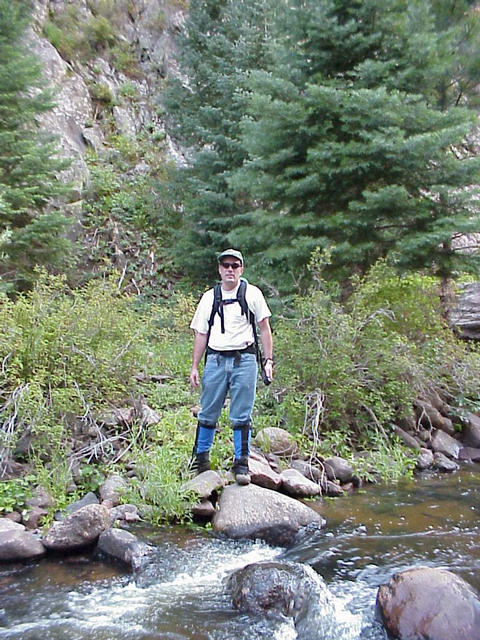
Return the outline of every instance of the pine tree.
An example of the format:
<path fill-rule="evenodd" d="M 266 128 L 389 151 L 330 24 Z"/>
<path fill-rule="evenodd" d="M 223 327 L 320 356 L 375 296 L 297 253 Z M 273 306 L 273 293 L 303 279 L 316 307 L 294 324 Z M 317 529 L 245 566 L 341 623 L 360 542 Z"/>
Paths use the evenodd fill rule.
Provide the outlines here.
<path fill-rule="evenodd" d="M 179 44 L 179 66 L 184 81 L 171 79 L 165 99 L 170 118 L 170 130 L 187 150 L 188 164 L 177 172 L 176 181 L 180 185 L 183 222 L 176 243 L 177 256 L 186 270 L 197 276 L 211 278 L 215 255 L 228 244 L 229 233 L 236 225 L 244 223 L 245 204 L 234 197 L 227 183 L 228 174 L 243 163 L 246 153 L 239 139 L 240 121 L 246 110 L 245 75 L 250 69 L 262 67 L 267 56 L 268 29 L 266 20 L 270 10 L 268 0 L 192 0 L 185 32 Z"/>
<path fill-rule="evenodd" d="M 250 157 L 229 181 L 238 196 L 258 202 L 248 227 L 235 229 L 232 237 L 249 251 L 256 254 L 260 274 L 270 270 L 271 280 L 291 286 L 317 245 L 332 248 L 333 267 L 341 278 L 355 271 L 365 272 L 378 258 L 388 256 L 401 269 L 427 269 L 447 278 L 458 269 L 477 268 L 478 255 L 454 251 L 451 235 L 478 230 L 477 189 L 479 161 L 460 148 L 476 118 L 459 100 L 443 100 L 441 88 L 450 83 L 449 97 L 460 84 L 454 76 L 450 49 L 458 44 L 458 29 L 439 31 L 438 18 L 427 1 L 405 2 L 398 0 L 319 0 L 309 3 L 291 0 L 283 5 L 274 66 L 271 71 L 251 73 L 251 98 L 242 138 Z"/>
<path fill-rule="evenodd" d="M 54 138 L 39 130 L 36 118 L 53 107 L 51 93 L 45 88 L 39 63 L 27 50 L 23 40 L 30 18 L 28 4 L 20 0 L 0 0 L 0 288 L 5 289 L 25 288 L 31 283 L 35 267 L 40 265 L 47 266 L 58 264 L 69 245 L 64 235 L 69 222 L 52 203 L 53 199 L 65 194 L 67 190 L 64 184 L 58 181 L 56 175 L 67 164 L 57 158 Z"/>

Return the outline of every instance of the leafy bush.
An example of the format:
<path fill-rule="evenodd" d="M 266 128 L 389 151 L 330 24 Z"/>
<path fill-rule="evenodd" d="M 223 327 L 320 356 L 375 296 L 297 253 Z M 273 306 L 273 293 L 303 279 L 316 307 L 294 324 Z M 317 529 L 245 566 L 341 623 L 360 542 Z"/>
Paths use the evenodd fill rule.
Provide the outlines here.
<path fill-rule="evenodd" d="M 0 338 L 0 358 L 3 364 L 0 374 L 1 405 L 2 418 L 11 425 L 8 448 L 12 449 L 17 438 L 26 430 L 33 434 L 37 457 L 50 459 L 56 445 L 68 448 L 68 434 L 65 430 L 72 416 L 89 416 L 93 410 L 114 405 L 135 392 L 135 374 L 149 371 L 156 363 L 151 344 L 152 330 L 149 319 L 137 311 L 128 297 L 119 295 L 114 279 L 93 282 L 81 289 L 69 291 L 63 278 L 42 274 L 35 289 L 13 301 L 3 296 L 0 300 L 0 320 L 2 327 Z"/>
<path fill-rule="evenodd" d="M 274 393 L 282 400 L 277 406 L 278 417 L 295 435 L 307 434 L 319 450 L 323 439 L 344 452 L 353 447 L 360 450 L 376 450 L 379 456 L 392 459 L 393 425 L 399 419 L 412 413 L 413 400 L 424 391 L 433 390 L 456 405 L 471 406 L 479 400 L 477 379 L 480 373 L 480 358 L 477 350 L 458 340 L 446 324 L 440 312 L 437 283 L 434 278 L 417 275 L 400 276 L 383 263 L 379 263 L 365 278 L 354 281 L 352 294 L 346 303 L 342 303 L 317 273 L 315 279 L 316 283 L 307 296 L 298 298 L 290 312 L 276 324 L 276 344 L 277 370 Z M 408 473 L 410 463 L 399 454 L 398 463 Z"/>

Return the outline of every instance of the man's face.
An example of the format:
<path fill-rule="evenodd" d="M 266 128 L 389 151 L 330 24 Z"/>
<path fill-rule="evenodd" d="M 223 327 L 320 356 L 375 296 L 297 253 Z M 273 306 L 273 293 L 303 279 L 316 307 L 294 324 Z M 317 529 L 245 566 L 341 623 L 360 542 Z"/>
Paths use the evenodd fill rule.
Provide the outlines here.
<path fill-rule="evenodd" d="M 232 256 L 225 256 L 221 261 L 219 265 L 219 272 L 224 288 L 228 289 L 232 289 L 236 287 L 243 272 L 243 266 L 240 260 Z"/>

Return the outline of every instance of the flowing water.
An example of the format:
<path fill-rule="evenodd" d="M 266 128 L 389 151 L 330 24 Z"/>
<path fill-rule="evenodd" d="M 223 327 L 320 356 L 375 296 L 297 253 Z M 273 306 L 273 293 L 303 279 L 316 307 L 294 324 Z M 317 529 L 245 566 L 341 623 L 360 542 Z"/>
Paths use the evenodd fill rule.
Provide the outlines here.
<path fill-rule="evenodd" d="M 153 531 L 137 530 L 137 534 L 155 544 L 158 550 L 154 557 L 138 574 L 132 574 L 119 565 L 79 555 L 64 559 L 46 559 L 30 565 L 0 565 L 0 639 L 21 640 L 294 640 L 299 636 L 291 620 L 252 616 L 234 610 L 224 581 L 231 572 L 252 562 L 275 559 L 301 563 L 310 567 L 325 580 L 329 591 L 328 601 L 314 602 L 300 632 L 303 640 L 386 640 L 386 635 L 375 613 L 375 599 L 379 585 L 388 581 L 396 571 L 419 565 L 448 568 L 480 590 L 480 535 L 478 490 L 480 486 L 480 466 L 467 466 L 452 476 L 432 476 L 393 487 L 374 486 L 341 499 L 327 500 L 317 507 L 327 520 L 327 526 L 322 532 L 307 536 L 287 550 L 252 541 L 236 542 L 218 538 L 206 531 L 168 528 Z"/>

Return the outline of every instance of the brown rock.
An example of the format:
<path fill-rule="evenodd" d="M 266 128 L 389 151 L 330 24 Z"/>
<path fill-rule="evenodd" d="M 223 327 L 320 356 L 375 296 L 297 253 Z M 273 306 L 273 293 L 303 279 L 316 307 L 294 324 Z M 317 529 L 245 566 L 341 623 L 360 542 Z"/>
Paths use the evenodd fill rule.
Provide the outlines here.
<path fill-rule="evenodd" d="M 450 572 L 439 568 L 420 567 L 404 571 L 393 576 L 389 583 L 380 587 L 377 596 L 377 601 L 385 626 L 389 633 L 400 640 L 412 640 L 421 638 L 425 640 L 480 640 L 480 600 L 477 592 L 461 578 Z"/>

